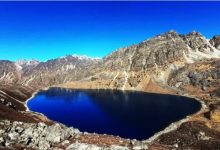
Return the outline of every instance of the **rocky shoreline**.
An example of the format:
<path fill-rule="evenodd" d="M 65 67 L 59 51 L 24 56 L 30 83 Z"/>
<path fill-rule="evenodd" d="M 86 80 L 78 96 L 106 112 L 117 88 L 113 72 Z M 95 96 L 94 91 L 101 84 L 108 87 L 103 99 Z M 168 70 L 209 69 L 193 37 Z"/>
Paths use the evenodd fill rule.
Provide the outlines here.
<path fill-rule="evenodd" d="M 77 149 L 84 149 L 89 148 L 87 149 L 118 150 L 123 150 L 121 149 L 127 150 L 131 148 L 134 149 L 146 149 L 146 145 L 143 145 L 142 143 L 135 140 L 127 140 L 117 137 L 105 135 L 90 134 L 85 132 L 81 132 L 77 129 L 72 128 L 68 128 L 62 124 L 56 123 L 52 125 L 47 125 L 41 122 L 39 123 L 34 123 L 12 122 L 6 120 L 0 122 L 0 142 L 2 146 L 7 148 L 13 147 L 13 149 L 20 149 L 27 148 L 44 150 L 51 149 L 64 149 L 68 150 Z M 95 135 L 97 139 L 100 138 L 104 139 L 102 144 L 92 143 L 83 143 L 86 136 L 88 138 L 91 136 L 93 139 Z M 115 140 L 117 145 L 114 145 L 114 143 L 107 143 Z M 104 138 L 101 136 L 105 136 Z"/>
<path fill-rule="evenodd" d="M 3 129 L 8 129 L 6 130 L 1 130 L 1 136 L 6 137 L 1 139 L 0 144 L 1 142 L 2 146 L 9 147 L 14 147 L 18 148 L 13 144 L 17 144 L 21 147 L 28 147 L 36 149 L 59 149 L 60 145 L 63 146 L 62 144 L 65 143 L 65 149 L 69 149 L 73 148 L 78 149 L 81 147 L 85 147 L 89 148 L 109 150 L 126 149 L 148 149 L 149 146 L 162 135 L 168 133 L 177 129 L 183 123 L 189 121 L 192 117 L 197 115 L 203 112 L 206 107 L 205 107 L 204 103 L 200 103 L 202 104 L 202 108 L 195 114 L 190 115 L 185 118 L 171 124 L 163 130 L 157 133 L 153 136 L 148 139 L 140 141 L 135 140 L 125 139 L 109 135 L 105 135 L 107 139 L 109 136 L 113 139 L 118 139 L 118 138 L 122 141 L 126 141 L 125 143 L 130 143 L 128 144 L 123 144 L 123 142 L 119 145 L 105 145 L 105 147 L 100 147 L 96 145 L 96 143 L 92 144 L 84 143 L 80 143 L 75 136 L 81 136 L 82 134 L 86 136 L 97 135 L 95 136 L 100 136 L 100 135 L 93 133 L 94 134 L 88 133 L 83 133 L 81 132 L 77 129 L 65 127 L 65 125 L 51 121 L 53 125 L 45 125 L 47 124 L 41 122 L 33 124 L 20 122 L 14 121 L 16 122 L 11 122 L 6 120 L 0 122 L 2 126 L 7 126 L 9 127 Z M 43 128 L 48 128 L 48 130 L 53 130 L 51 131 L 55 134 L 53 135 L 59 135 L 54 131 L 53 127 L 57 128 L 57 126 L 61 129 L 61 128 L 64 130 L 58 132 L 61 134 L 64 132 L 69 131 L 69 130 L 74 133 L 70 133 L 69 137 L 61 136 L 63 137 L 58 140 L 52 141 L 49 139 L 54 139 L 46 136 L 50 136 L 49 132 L 44 131 L 40 132 L 43 125 Z M 33 128 L 32 134 L 36 134 L 38 133 L 37 137 L 41 137 L 42 136 L 44 138 L 39 138 L 35 139 L 35 143 L 29 142 L 28 144 L 24 143 L 24 139 L 20 141 L 19 142 L 18 137 L 22 136 L 26 138 L 27 140 L 30 135 L 26 134 L 26 128 Z M 38 116 L 42 116 L 47 120 L 51 120 L 42 114 L 30 111 L 27 106 L 25 107 L 27 107 L 26 111 L 30 113 L 31 114 L 37 114 Z M 34 97 L 39 90 L 36 90 L 32 95 L 32 96 L 25 101 L 25 105 L 28 101 L 29 100 Z M 78 142 L 72 144 L 67 140 L 71 137 Z M 23 128 L 22 132 L 16 130 L 17 127 L 19 128 L 21 127 Z M 41 90 L 46 90 L 50 88 L 51 87 L 48 87 Z M 59 146 L 54 148 L 54 144 Z M 201 102 L 198 98 L 197 101 Z M 40 142 L 40 141 L 44 141 L 45 142 Z M 11 135 L 12 137 L 8 136 Z M 60 148 L 63 149 L 64 147 Z M 16 133 L 15 130 L 17 131 Z M 46 141 L 44 140 L 47 139 Z"/>
<path fill-rule="evenodd" d="M 47 125 L 41 122 L 37 123 L 29 123 L 19 122 L 15 121 L 13 122 L 6 120 L 0 122 L 0 144 L 1 144 L 0 148 L 21 149 L 27 148 L 34 149 L 46 150 L 51 149 L 64 149 L 68 150 L 77 149 L 87 149 L 85 148 L 92 149 L 112 150 L 141 149 L 147 149 L 147 145 L 139 141 L 133 140 L 123 139 L 119 137 L 116 137 L 108 135 L 100 135 L 93 133 L 80 132 L 79 129 L 69 128 L 59 123 L 55 123 L 52 125 Z M 100 137 L 102 138 L 101 143 L 93 140 L 100 140 Z"/>

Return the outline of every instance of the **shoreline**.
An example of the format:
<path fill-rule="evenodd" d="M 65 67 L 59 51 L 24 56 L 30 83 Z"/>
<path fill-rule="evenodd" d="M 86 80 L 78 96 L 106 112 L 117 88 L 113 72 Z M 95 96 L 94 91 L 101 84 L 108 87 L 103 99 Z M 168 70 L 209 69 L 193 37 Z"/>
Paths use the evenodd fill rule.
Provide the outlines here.
<path fill-rule="evenodd" d="M 152 136 L 144 140 L 138 140 L 134 139 L 124 138 L 122 139 L 131 140 L 135 140 L 143 143 L 144 144 L 149 144 L 153 142 L 155 140 L 160 136 L 164 134 L 168 133 L 177 129 L 183 123 L 187 122 L 192 118 L 197 115 L 203 112 L 207 109 L 207 105 L 201 100 L 194 95 L 184 94 L 183 95 L 177 94 L 173 94 L 167 93 L 170 95 L 181 96 L 190 98 L 194 99 L 200 103 L 201 104 L 201 108 L 196 112 L 192 114 L 188 115 L 184 118 L 175 122 L 174 122 L 170 124 L 162 130 L 157 132 Z M 52 122 L 61 124 L 67 127 L 65 124 L 49 119 L 48 117 L 41 113 L 32 111 L 28 108 L 27 104 L 29 100 L 33 98 L 39 91 L 43 90 L 47 90 L 52 87 L 55 87 L 69 89 L 76 89 L 78 88 L 64 87 L 58 85 L 56 86 L 49 86 L 42 89 L 37 90 L 33 93 L 31 97 L 26 100 L 24 105 L 26 109 L 25 112 L 28 112 L 40 115 L 47 118 L 47 119 L 52 121 Z M 130 90 L 128 91 L 132 91 L 151 93 L 142 90 Z M 111 135 L 110 134 L 106 134 L 106 135 L 111 136 L 118 137 L 122 138 L 123 137 Z M 121 90 L 119 89 L 109 89 L 112 90 Z M 164 94 L 162 93 L 153 93 L 156 94 Z M 81 131 L 77 128 L 79 131 L 83 133 L 82 131 Z M 95 133 L 92 133 L 88 133 L 91 134 L 93 134 Z M 99 134 L 100 136 L 101 135 L 103 134 Z M 107 87 L 106 90 L 108 90 Z M 96 133 L 95 134 L 98 134 L 99 133 Z"/>
<path fill-rule="evenodd" d="M 188 95 L 184 97 L 192 98 L 198 101 L 201 105 L 201 109 L 194 113 L 190 115 L 188 115 L 184 118 L 178 121 L 172 123 L 162 130 L 156 133 L 152 136 L 146 140 L 141 141 L 143 142 L 150 143 L 157 139 L 158 137 L 162 135 L 170 132 L 175 130 L 179 127 L 184 123 L 190 121 L 190 119 L 191 119 L 197 115 L 198 115 L 203 112 L 207 109 L 207 107 L 203 101 L 193 96 Z"/>
<path fill-rule="evenodd" d="M 26 100 L 25 99 L 24 106 L 26 108 L 25 112 L 34 112 L 30 110 L 27 105 L 28 101 L 34 97 L 35 97 L 36 94 L 41 90 L 47 90 L 51 87 L 45 87 L 47 88 L 39 89 L 32 93 L 34 94 L 30 95 L 32 96 L 30 97 Z"/>

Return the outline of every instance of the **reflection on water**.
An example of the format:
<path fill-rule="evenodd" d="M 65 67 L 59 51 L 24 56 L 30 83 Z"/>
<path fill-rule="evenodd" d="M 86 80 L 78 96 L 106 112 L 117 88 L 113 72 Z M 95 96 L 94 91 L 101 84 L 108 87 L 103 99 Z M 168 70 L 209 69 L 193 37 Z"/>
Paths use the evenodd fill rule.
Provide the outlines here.
<path fill-rule="evenodd" d="M 111 134 L 112 135 L 118 135 L 125 138 L 145 139 L 151 136 L 155 133 L 163 129 L 171 123 L 181 119 L 190 114 L 194 113 L 200 109 L 200 103 L 192 99 L 184 97 L 167 95 L 154 94 L 128 91 L 126 92 L 114 90 L 76 90 L 60 88 L 51 88 L 46 91 L 41 91 L 32 99 L 27 103 L 30 110 L 42 113 L 51 119 L 79 129 L 82 131 Z"/>

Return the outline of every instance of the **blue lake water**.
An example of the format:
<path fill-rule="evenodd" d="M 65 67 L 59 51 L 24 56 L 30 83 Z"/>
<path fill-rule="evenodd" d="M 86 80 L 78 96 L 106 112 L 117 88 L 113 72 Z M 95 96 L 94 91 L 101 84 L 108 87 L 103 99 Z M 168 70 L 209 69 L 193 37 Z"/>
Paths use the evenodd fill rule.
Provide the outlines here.
<path fill-rule="evenodd" d="M 126 91 L 126 92 L 114 90 L 76 90 L 60 88 L 51 88 L 45 91 L 39 91 L 27 104 L 28 108 L 33 111 L 42 113 L 49 118 L 53 120 L 78 129 L 81 131 L 92 132 L 103 134 L 117 135 L 124 138 L 137 139 L 139 140 L 146 139 L 165 128 L 171 123 L 179 120 L 191 114 L 196 112 L 201 108 L 201 104 L 197 101 L 193 99 L 179 96 L 156 94 L 146 93 L 142 92 Z"/>

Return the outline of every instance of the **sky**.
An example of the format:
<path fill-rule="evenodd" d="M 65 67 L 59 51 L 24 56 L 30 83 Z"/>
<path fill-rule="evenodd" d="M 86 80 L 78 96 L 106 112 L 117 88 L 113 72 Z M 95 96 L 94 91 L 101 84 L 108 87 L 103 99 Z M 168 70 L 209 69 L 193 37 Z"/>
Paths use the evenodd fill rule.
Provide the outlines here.
<path fill-rule="evenodd" d="M 200 32 L 208 38 L 220 33 L 220 2 L 0 2 L 0 59 L 15 61 L 21 59 L 36 59 L 43 61 L 54 58 L 71 54 L 86 55 L 93 57 L 103 57 L 119 48 L 135 44 L 161 33 L 171 30 L 175 30 L 179 33 L 184 34 L 195 30 Z"/>

